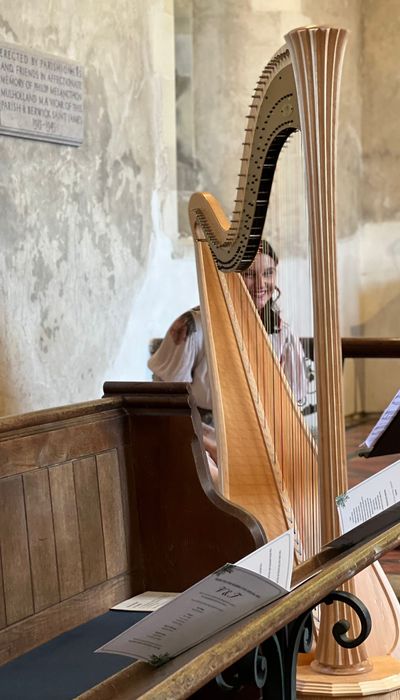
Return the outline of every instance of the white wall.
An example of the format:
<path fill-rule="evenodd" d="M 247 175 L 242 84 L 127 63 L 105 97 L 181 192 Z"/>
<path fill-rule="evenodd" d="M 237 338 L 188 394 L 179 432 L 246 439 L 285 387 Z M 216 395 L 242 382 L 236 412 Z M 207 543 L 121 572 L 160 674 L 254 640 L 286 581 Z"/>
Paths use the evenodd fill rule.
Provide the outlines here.
<path fill-rule="evenodd" d="M 234 0 L 192 0 L 189 12 L 184 1 L 175 4 L 186 9 L 181 24 L 179 60 L 193 61 L 193 83 L 187 96 L 184 89 L 189 74 L 183 65 L 178 104 L 188 103 L 192 111 L 177 144 L 187 161 L 178 165 L 185 178 L 184 191 L 177 194 L 177 172 L 175 112 L 174 0 L 120 0 L 115 6 L 103 0 L 40 0 L 22 5 L 5 0 L 0 7 L 0 40 L 79 61 L 85 70 L 85 138 L 82 147 L 74 148 L 0 136 L 0 238 L 1 242 L 0 275 L 2 302 L 0 313 L 0 413 L 12 413 L 99 397 L 104 379 L 147 379 L 148 339 L 162 335 L 177 314 L 198 302 L 193 253 L 185 215 L 187 194 L 200 186 L 219 196 L 229 214 L 234 196 L 247 103 L 261 69 L 282 42 L 284 33 L 295 26 L 319 22 L 345 26 L 351 30 L 344 70 L 340 113 L 338 179 L 339 292 L 343 333 L 399 334 L 398 259 L 399 188 L 396 178 L 399 154 L 396 63 L 399 29 L 396 0 L 337 0 L 334 5 L 326 0 L 249 0 L 239 3 Z M 381 408 L 379 375 L 372 369 L 361 401 L 369 410 Z M 188 54 L 188 31 L 194 42 Z M 177 199 L 181 218 L 177 224 Z"/>
<path fill-rule="evenodd" d="M 76 148 L 0 136 L 0 197 L 1 283 L 0 337 L 2 349 L 0 367 L 0 413 L 13 413 L 101 397 L 103 380 L 116 378 L 143 379 L 149 333 L 162 333 L 166 320 L 179 308 L 170 279 L 184 277 L 182 297 L 195 298 L 195 279 L 185 256 L 172 257 L 177 239 L 174 38 L 172 0 L 120 0 L 114 5 L 104 0 L 40 0 L 22 4 L 5 0 L 0 7 L 0 40 L 78 61 L 85 70 L 85 135 L 83 145 Z M 147 319 L 153 319 L 154 326 L 146 327 Z"/>

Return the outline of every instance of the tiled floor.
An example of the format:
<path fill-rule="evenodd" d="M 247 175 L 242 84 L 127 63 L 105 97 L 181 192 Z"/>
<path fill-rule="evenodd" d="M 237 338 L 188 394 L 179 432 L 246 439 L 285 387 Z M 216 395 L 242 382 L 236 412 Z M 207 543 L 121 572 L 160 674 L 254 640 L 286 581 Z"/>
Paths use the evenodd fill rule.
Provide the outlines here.
<path fill-rule="evenodd" d="M 360 457 L 356 456 L 357 448 L 364 440 L 377 420 L 378 416 L 369 416 L 357 421 L 348 421 L 348 426 L 346 430 L 346 440 L 348 459 L 348 466 L 349 486 L 352 486 L 367 478 L 374 473 L 400 459 L 400 454 L 369 458 Z M 380 560 L 382 565 L 398 596 L 400 596 L 400 549 L 397 549 L 384 555 Z"/>

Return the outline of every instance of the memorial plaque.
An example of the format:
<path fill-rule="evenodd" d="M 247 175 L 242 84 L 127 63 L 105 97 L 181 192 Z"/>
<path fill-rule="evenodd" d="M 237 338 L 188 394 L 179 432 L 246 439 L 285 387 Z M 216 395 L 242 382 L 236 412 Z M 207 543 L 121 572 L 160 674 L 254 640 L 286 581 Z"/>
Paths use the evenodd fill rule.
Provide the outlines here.
<path fill-rule="evenodd" d="M 84 126 L 83 97 L 83 69 L 77 62 L 41 53 L 12 44 L 0 42 L 0 134 L 47 141 L 77 146 L 82 143 Z"/>

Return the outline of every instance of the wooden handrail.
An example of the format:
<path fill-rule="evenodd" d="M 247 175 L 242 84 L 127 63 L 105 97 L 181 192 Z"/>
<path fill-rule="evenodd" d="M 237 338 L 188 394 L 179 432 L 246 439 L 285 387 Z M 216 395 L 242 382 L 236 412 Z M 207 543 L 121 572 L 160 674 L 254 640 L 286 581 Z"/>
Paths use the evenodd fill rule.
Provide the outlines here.
<path fill-rule="evenodd" d="M 214 636 L 175 658 L 163 666 L 155 669 L 143 662 L 137 662 L 93 688 L 79 696 L 79 700 L 110 700 L 116 697 L 120 700 L 131 700 L 138 698 L 172 700 L 180 700 L 188 697 L 283 627 L 316 605 L 344 582 L 379 558 L 382 554 L 400 545 L 400 522 L 376 537 L 351 548 L 347 553 L 326 549 L 304 565 L 306 576 L 314 574 L 286 596 Z M 299 566 L 298 577 L 302 573 Z"/>
<path fill-rule="evenodd" d="M 342 354 L 343 360 L 349 358 L 400 358 L 400 338 L 357 337 L 342 337 Z M 314 360 L 314 338 L 310 337 L 301 337 L 301 342 L 308 358 Z"/>

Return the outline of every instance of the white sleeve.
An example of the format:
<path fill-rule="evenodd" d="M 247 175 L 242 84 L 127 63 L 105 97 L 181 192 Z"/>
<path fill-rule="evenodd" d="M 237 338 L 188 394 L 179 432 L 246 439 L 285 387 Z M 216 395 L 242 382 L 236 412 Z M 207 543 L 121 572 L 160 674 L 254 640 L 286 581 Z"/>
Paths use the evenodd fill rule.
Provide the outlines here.
<path fill-rule="evenodd" d="M 193 376 L 193 368 L 195 364 L 197 353 L 196 332 L 191 313 L 187 312 L 178 318 L 171 326 L 157 351 L 151 357 L 148 362 L 148 367 L 154 374 L 158 378 L 163 381 L 192 382 Z"/>
<path fill-rule="evenodd" d="M 301 404 L 305 403 L 308 387 L 308 383 L 306 374 L 305 357 L 303 349 L 300 340 L 291 332 L 289 332 L 283 345 L 280 361 L 286 377 L 292 389 L 294 395 L 298 403 Z"/>

